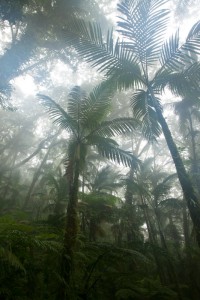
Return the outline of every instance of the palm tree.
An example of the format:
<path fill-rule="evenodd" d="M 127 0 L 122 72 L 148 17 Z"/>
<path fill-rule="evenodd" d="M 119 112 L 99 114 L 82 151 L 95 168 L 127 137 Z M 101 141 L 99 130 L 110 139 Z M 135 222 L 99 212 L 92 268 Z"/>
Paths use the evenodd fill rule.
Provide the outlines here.
<path fill-rule="evenodd" d="M 63 277 L 69 282 L 70 265 L 67 256 L 71 258 L 71 263 L 73 266 L 73 254 L 76 242 L 78 231 L 78 221 L 77 210 L 78 200 L 79 178 L 80 173 L 83 168 L 89 146 L 95 148 L 100 155 L 117 162 L 129 166 L 133 165 L 137 168 L 138 160 L 133 155 L 119 148 L 117 142 L 110 137 L 129 132 L 136 128 L 137 124 L 133 118 L 120 118 L 112 120 L 104 121 L 111 109 L 111 102 L 113 90 L 108 83 L 103 83 L 96 87 L 87 95 L 80 87 L 76 86 L 70 92 L 67 105 L 67 111 L 49 97 L 42 95 L 38 95 L 41 102 L 47 109 L 50 116 L 59 127 L 66 130 L 69 134 L 69 139 L 67 148 L 66 173 L 69 184 L 69 200 L 67 209 L 65 235 L 64 240 L 63 271 Z M 62 295 L 64 298 L 65 291 Z"/>
<path fill-rule="evenodd" d="M 120 14 L 117 31 L 120 35 L 116 42 L 116 35 L 109 31 L 107 35 L 107 39 L 105 42 L 100 26 L 95 23 L 89 23 L 79 19 L 73 21 L 73 25 L 69 25 L 68 30 L 62 33 L 66 40 L 71 43 L 81 56 L 87 61 L 91 63 L 93 67 L 97 67 L 99 71 L 104 73 L 106 77 L 116 82 L 119 88 L 132 88 L 134 92 L 131 100 L 134 116 L 141 120 L 143 125 L 142 128 L 144 133 L 149 139 L 156 138 L 162 131 L 164 135 L 176 168 L 178 176 L 184 195 L 195 229 L 197 241 L 200 247 L 200 205 L 177 148 L 163 114 L 163 110 L 160 97 L 167 86 L 175 96 L 180 95 L 183 97 L 190 94 L 198 98 L 200 73 L 200 64 L 195 55 L 200 53 L 200 22 L 197 22 L 190 31 L 184 43 L 180 44 L 178 31 L 166 41 L 164 41 L 169 17 L 169 11 L 166 7 L 169 2 L 168 0 L 124 0 L 118 6 L 118 10 Z"/>
<path fill-rule="evenodd" d="M 111 166 L 105 166 L 100 169 L 97 168 L 94 163 L 91 163 L 91 167 L 90 168 L 85 176 L 85 184 L 91 193 L 95 193 L 95 192 L 99 193 L 103 192 L 104 193 L 108 193 L 112 194 L 118 191 L 116 190 L 123 186 L 121 174 Z"/>

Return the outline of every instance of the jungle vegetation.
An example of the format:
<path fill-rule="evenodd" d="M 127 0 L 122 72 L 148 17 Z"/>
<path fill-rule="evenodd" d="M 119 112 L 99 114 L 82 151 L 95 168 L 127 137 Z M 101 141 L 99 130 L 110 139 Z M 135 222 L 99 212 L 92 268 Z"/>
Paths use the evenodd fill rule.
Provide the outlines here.
<path fill-rule="evenodd" d="M 124 0 L 120 1 L 70 0 L 1 0 L 0 5 L 0 157 L 0 300 L 77 300 L 81 299 L 151 300 L 155 299 L 196 300 L 200 298 L 200 124 L 200 20 L 194 20 L 194 12 L 200 8 L 197 0 Z"/>

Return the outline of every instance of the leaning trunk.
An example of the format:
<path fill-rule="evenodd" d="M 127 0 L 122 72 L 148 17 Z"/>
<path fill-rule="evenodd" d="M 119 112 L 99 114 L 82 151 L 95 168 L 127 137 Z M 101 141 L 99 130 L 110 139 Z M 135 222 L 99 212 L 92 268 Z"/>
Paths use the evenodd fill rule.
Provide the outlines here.
<path fill-rule="evenodd" d="M 200 208 L 198 199 L 195 193 L 191 182 L 187 173 L 186 172 L 184 165 L 177 148 L 165 119 L 160 109 L 157 104 L 157 101 L 153 95 L 154 101 L 154 106 L 157 114 L 158 120 L 162 128 L 163 133 L 173 160 L 175 165 L 180 184 L 182 188 L 184 196 L 186 201 L 195 230 L 197 242 L 200 248 Z"/>

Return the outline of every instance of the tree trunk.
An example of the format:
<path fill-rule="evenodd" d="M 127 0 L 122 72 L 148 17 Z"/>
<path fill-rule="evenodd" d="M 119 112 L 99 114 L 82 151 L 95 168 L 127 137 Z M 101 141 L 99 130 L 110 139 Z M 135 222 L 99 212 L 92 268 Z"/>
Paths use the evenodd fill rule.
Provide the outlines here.
<path fill-rule="evenodd" d="M 192 162 L 192 175 L 193 181 L 198 192 L 198 196 L 200 196 L 200 188 L 199 171 L 199 164 L 197 156 L 196 148 L 195 135 L 195 131 L 194 131 L 192 119 L 191 113 L 189 110 L 188 118 L 190 127 L 189 129 L 189 133 L 191 137 Z"/>
<path fill-rule="evenodd" d="M 183 206 L 183 227 L 184 237 L 186 249 L 190 249 L 190 243 L 191 245 L 190 236 L 190 232 L 188 219 L 186 205 L 184 201 Z M 190 250 L 189 251 L 190 253 Z"/>
<path fill-rule="evenodd" d="M 64 240 L 63 254 L 61 260 L 61 275 L 64 281 L 64 285 L 62 282 L 58 297 L 57 299 L 64 299 L 62 300 L 72 299 L 72 295 L 70 290 L 71 288 L 71 283 L 72 273 L 74 270 L 74 252 L 79 228 L 77 208 L 78 204 L 78 193 L 79 183 L 80 163 L 78 159 L 75 164 L 74 178 L 70 186 L 69 197 L 69 201 L 67 209 L 66 220 Z"/>
<path fill-rule="evenodd" d="M 187 204 L 194 227 L 196 236 L 196 240 L 200 248 L 200 208 L 198 199 L 195 193 L 191 182 L 186 171 L 179 153 L 168 126 L 159 106 L 158 105 L 154 95 L 152 95 L 152 96 L 154 100 L 154 106 L 157 114 L 158 120 L 162 128 L 163 133 L 173 160 L 175 165 L 180 184 Z"/>
<path fill-rule="evenodd" d="M 147 230 L 148 232 L 150 245 L 152 249 L 152 251 L 155 261 L 157 268 L 158 275 L 162 284 L 165 285 L 167 284 L 166 277 L 163 268 L 162 264 L 160 261 L 160 257 L 159 257 L 157 252 L 156 249 L 158 246 L 158 242 L 151 222 L 150 219 L 146 202 L 143 196 L 141 195 L 140 195 L 143 213 L 144 213 L 144 218 L 147 226 Z"/>

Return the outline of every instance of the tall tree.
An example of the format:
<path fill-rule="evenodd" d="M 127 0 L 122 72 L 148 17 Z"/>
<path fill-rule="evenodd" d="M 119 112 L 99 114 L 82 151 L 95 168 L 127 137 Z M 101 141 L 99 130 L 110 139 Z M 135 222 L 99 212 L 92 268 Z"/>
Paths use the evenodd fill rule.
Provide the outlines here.
<path fill-rule="evenodd" d="M 77 211 L 78 200 L 79 178 L 80 172 L 84 165 L 87 153 L 88 147 L 95 147 L 99 154 L 109 159 L 122 163 L 127 166 L 134 164 L 135 168 L 138 164 L 138 160 L 134 156 L 127 152 L 120 149 L 115 141 L 111 137 L 129 132 L 136 128 L 137 124 L 133 118 L 121 118 L 105 121 L 111 109 L 111 101 L 113 93 L 113 88 L 108 84 L 103 83 L 95 88 L 88 95 L 79 87 L 74 87 L 68 96 L 67 112 L 58 104 L 48 97 L 43 95 L 39 95 L 39 99 L 46 108 L 56 124 L 61 128 L 65 129 L 70 134 L 70 138 L 67 149 L 66 172 L 69 183 L 69 198 L 67 210 L 64 243 L 64 250 L 62 264 L 63 270 L 62 274 L 68 285 L 73 265 L 73 259 L 77 236 L 79 229 Z M 66 297 L 66 288 L 64 287 L 61 292 L 63 299 Z M 69 257 L 71 261 L 69 264 Z"/>
<path fill-rule="evenodd" d="M 169 11 L 165 6 L 170 2 L 167 0 L 124 0 L 118 6 L 118 10 L 120 14 L 117 31 L 121 34 L 115 43 L 116 37 L 109 31 L 107 35 L 107 41 L 105 42 L 100 26 L 98 24 L 85 22 L 84 20 L 74 20 L 73 25 L 69 26 L 68 31 L 64 32 L 65 37 L 85 59 L 102 72 L 109 78 L 113 78 L 117 83 L 119 88 L 132 88 L 134 92 L 131 100 L 134 116 L 142 121 L 144 134 L 149 138 L 154 138 L 163 132 L 177 171 L 178 176 L 184 195 L 195 229 L 197 241 L 200 247 L 200 208 L 199 201 L 196 195 L 166 121 L 163 115 L 163 108 L 161 102 L 161 96 L 166 87 L 176 96 L 179 95 L 183 96 L 190 93 L 198 97 L 200 73 L 200 64 L 192 54 L 200 54 L 200 22 L 197 22 L 190 31 L 184 43 L 180 45 L 179 35 L 178 31 L 166 41 L 164 41 L 169 17 Z"/>

